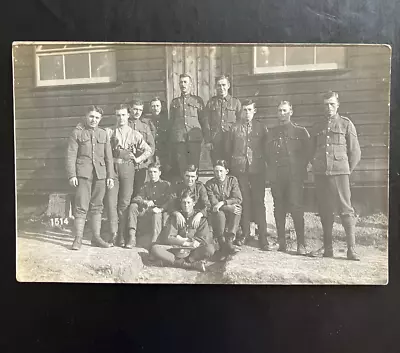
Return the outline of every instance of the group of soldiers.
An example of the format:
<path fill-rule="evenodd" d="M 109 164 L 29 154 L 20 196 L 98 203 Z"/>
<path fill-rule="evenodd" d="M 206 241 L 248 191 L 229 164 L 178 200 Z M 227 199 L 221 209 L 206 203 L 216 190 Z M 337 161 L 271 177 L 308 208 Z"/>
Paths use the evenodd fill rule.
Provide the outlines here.
<path fill-rule="evenodd" d="M 291 213 L 297 238 L 297 255 L 333 257 L 332 234 L 335 210 L 339 211 L 347 241 L 347 259 L 359 260 L 355 247 L 355 214 L 351 204 L 349 176 L 360 160 L 361 153 L 355 127 L 349 119 L 338 114 L 339 95 L 330 91 L 322 97 L 326 112 L 309 131 L 291 121 L 293 110 L 290 101 L 282 101 L 277 108 L 278 125 L 269 130 L 264 122 L 254 118 L 257 111 L 255 102 L 251 100 L 240 101 L 229 94 L 230 82 L 227 76 L 216 77 L 216 95 L 205 104 L 199 96 L 191 94 L 192 80 L 188 74 L 181 74 L 179 83 L 181 95 L 172 100 L 168 116 L 158 96 L 150 101 L 151 114 L 142 117 L 144 103 L 138 100 L 129 105 L 122 104 L 116 108 L 116 127 L 103 129 L 98 126 L 104 112 L 97 106 L 90 107 L 83 122 L 78 124 L 69 138 L 67 154 L 67 170 L 70 185 L 76 188 L 74 211 L 75 220 L 73 250 L 80 250 L 87 213 L 91 213 L 92 245 L 106 248 L 112 246 L 134 247 L 138 236 L 145 234 L 151 238 L 150 255 L 165 265 L 205 271 L 204 260 L 212 256 L 217 248 L 221 259 L 227 259 L 238 251 L 250 236 L 251 220 L 256 223 L 260 250 L 268 251 L 273 250 L 267 230 L 265 199 L 266 179 L 270 182 L 273 199 L 279 251 L 287 252 L 285 225 L 287 213 Z M 304 181 L 310 164 L 315 177 L 316 192 L 323 231 L 323 248 L 309 253 L 306 252 L 303 198 Z M 202 143 L 209 150 L 213 164 L 214 176 L 204 184 L 197 179 Z M 103 205 L 105 203 L 110 227 L 110 236 L 103 239 L 100 234 Z M 174 173 L 181 177 L 174 182 Z"/>

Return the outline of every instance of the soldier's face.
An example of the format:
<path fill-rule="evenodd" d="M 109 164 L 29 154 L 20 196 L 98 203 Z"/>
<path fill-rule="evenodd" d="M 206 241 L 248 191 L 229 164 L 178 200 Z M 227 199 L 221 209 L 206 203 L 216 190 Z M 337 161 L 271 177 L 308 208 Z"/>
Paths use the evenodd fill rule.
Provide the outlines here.
<path fill-rule="evenodd" d="M 186 186 L 190 186 L 190 187 L 194 185 L 197 178 L 197 174 L 196 172 L 192 172 L 186 171 L 184 175 L 184 182 Z"/>
<path fill-rule="evenodd" d="M 230 89 L 230 84 L 227 79 L 222 79 L 218 81 L 217 80 L 216 87 L 217 95 L 222 97 L 226 97 L 228 93 L 229 87 Z"/>
<path fill-rule="evenodd" d="M 188 94 L 190 93 L 191 85 L 191 81 L 189 77 L 181 77 L 179 83 L 180 89 L 182 94 Z"/>
<path fill-rule="evenodd" d="M 151 111 L 153 115 L 159 115 L 161 111 L 161 102 L 157 100 L 152 102 L 151 103 Z"/>
<path fill-rule="evenodd" d="M 243 106 L 242 109 L 242 118 L 243 118 L 248 121 L 251 121 L 253 118 L 257 110 L 256 109 L 254 105 L 255 104 L 250 104 L 252 105 Z"/>
<path fill-rule="evenodd" d="M 214 167 L 214 174 L 217 180 L 222 181 L 224 181 L 228 172 L 227 169 L 222 166 L 217 165 L 217 166 Z"/>
<path fill-rule="evenodd" d="M 149 177 L 152 182 L 156 182 L 159 181 L 161 173 L 159 169 L 157 168 L 149 168 L 148 171 Z"/>
<path fill-rule="evenodd" d="M 183 212 L 188 213 L 192 213 L 194 208 L 194 202 L 191 197 L 187 197 L 181 200 L 181 207 Z"/>
<path fill-rule="evenodd" d="M 132 110 L 132 114 L 134 119 L 139 119 L 141 116 L 143 112 L 143 105 L 133 105 Z"/>
<path fill-rule="evenodd" d="M 292 108 L 287 104 L 283 104 L 278 107 L 278 114 L 279 122 L 282 123 L 288 123 L 290 120 L 293 113 Z"/>
<path fill-rule="evenodd" d="M 102 116 L 99 112 L 95 111 L 90 111 L 86 116 L 86 122 L 87 126 L 91 128 L 95 128 L 98 127 L 100 121 L 102 117 Z"/>
<path fill-rule="evenodd" d="M 336 97 L 332 97 L 324 100 L 325 114 L 326 112 L 327 116 L 331 117 L 337 114 L 338 109 L 339 107 L 339 103 Z"/>
<path fill-rule="evenodd" d="M 127 125 L 129 117 L 129 114 L 127 109 L 118 109 L 120 110 L 116 110 L 116 112 L 117 122 L 118 126 L 122 126 Z"/>

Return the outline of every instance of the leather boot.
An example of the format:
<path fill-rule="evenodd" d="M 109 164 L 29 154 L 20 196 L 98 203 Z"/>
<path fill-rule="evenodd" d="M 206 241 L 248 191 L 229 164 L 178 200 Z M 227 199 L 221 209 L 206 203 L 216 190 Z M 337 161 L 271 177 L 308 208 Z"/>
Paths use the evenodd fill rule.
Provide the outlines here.
<path fill-rule="evenodd" d="M 348 216 L 344 218 L 342 218 L 342 223 L 346 234 L 347 248 L 348 246 L 347 255 L 347 259 L 350 260 L 356 261 L 360 261 L 360 259 L 355 249 L 355 221 L 352 216 Z"/>
<path fill-rule="evenodd" d="M 91 218 L 92 237 L 91 244 L 93 246 L 95 246 L 103 248 L 108 248 L 113 246 L 109 243 L 104 241 L 100 236 L 101 226 L 101 214 L 93 214 Z"/>
<path fill-rule="evenodd" d="M 81 248 L 82 244 L 83 233 L 85 224 L 85 218 L 75 218 L 74 224 L 75 238 L 71 249 L 74 250 L 78 250 Z"/>
<path fill-rule="evenodd" d="M 186 261 L 185 257 L 181 259 L 176 259 L 174 262 L 173 266 L 176 267 L 185 269 L 198 271 L 200 272 L 204 272 L 206 271 L 204 263 L 200 261 L 192 262 Z"/>
<path fill-rule="evenodd" d="M 333 250 L 332 232 L 333 230 L 334 216 L 332 215 L 322 222 L 323 232 L 324 248 L 323 258 L 324 257 L 334 257 Z M 322 217 L 321 220 L 322 221 Z"/>
<path fill-rule="evenodd" d="M 248 235 L 244 234 L 241 228 L 241 227 L 237 230 L 236 237 L 233 243 L 236 245 L 241 247 L 242 246 L 246 243 L 246 238 L 247 240 Z"/>
<path fill-rule="evenodd" d="M 258 238 L 259 244 L 259 246 L 261 250 L 266 251 L 272 251 L 272 248 L 268 241 L 267 236 L 270 234 L 266 233 L 261 233 L 263 234 L 259 234 L 259 240 Z"/>
<path fill-rule="evenodd" d="M 297 242 L 297 254 L 300 255 L 306 255 L 307 251 L 306 250 L 304 232 L 304 214 L 302 213 L 298 213 L 300 214 L 294 213 L 296 214 L 292 214 L 292 217 L 296 234 Z"/>
<path fill-rule="evenodd" d="M 227 255 L 232 255 L 236 253 L 237 253 L 237 251 L 234 246 L 233 243 L 235 236 L 233 233 L 225 233 L 225 251 Z"/>
<path fill-rule="evenodd" d="M 132 228 L 130 228 L 127 235 L 123 238 L 125 238 L 125 248 L 130 249 L 131 249 L 136 246 L 136 229 Z"/>

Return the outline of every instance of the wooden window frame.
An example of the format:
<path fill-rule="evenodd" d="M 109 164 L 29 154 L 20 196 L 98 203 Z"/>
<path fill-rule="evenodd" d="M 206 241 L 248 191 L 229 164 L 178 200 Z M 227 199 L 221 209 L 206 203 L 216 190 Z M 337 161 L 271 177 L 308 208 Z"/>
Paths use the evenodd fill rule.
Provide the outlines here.
<path fill-rule="evenodd" d="M 38 50 L 38 46 L 34 46 L 35 68 L 35 81 L 36 87 L 66 86 L 71 85 L 81 85 L 116 82 L 117 76 L 116 58 L 115 49 L 109 46 L 97 45 L 96 46 L 88 45 L 76 48 L 54 49 L 46 49 Z M 44 80 L 40 80 L 40 62 L 39 64 L 40 57 L 62 55 L 63 59 L 63 64 L 64 76 L 65 78 L 65 56 L 72 54 L 89 54 L 89 73 L 91 76 L 91 54 L 96 53 L 113 53 L 112 64 L 114 68 L 112 76 L 99 77 L 81 78 L 68 79 Z"/>
<path fill-rule="evenodd" d="M 267 67 L 257 67 L 256 64 L 257 57 L 256 50 L 261 46 L 254 46 L 252 52 L 253 56 L 252 65 L 252 72 L 254 75 L 271 74 L 281 73 L 302 72 L 306 71 L 310 72 L 315 71 L 327 71 L 342 70 L 346 68 L 347 56 L 347 51 L 345 48 L 344 66 L 342 67 L 335 63 L 310 64 L 302 65 L 291 65 L 287 66 L 285 65 L 281 66 Z M 317 48 L 322 46 L 304 46 L 304 48 L 312 47 L 314 50 L 314 62 L 316 62 L 316 54 Z M 284 57 L 286 60 L 286 49 L 293 46 L 280 46 L 284 48 Z"/>

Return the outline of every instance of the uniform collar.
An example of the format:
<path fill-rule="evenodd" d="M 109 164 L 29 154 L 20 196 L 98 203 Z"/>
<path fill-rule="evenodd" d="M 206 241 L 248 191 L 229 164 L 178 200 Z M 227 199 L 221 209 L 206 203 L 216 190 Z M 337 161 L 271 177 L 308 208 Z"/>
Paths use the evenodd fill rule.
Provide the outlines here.
<path fill-rule="evenodd" d="M 327 122 L 328 121 L 332 121 L 338 118 L 339 116 L 339 115 L 337 112 L 334 116 L 330 117 L 326 117 Z"/>
<path fill-rule="evenodd" d="M 224 97 L 217 96 L 218 99 L 220 100 L 224 100 L 228 102 L 231 98 L 231 95 L 230 94 L 226 94 L 228 95 Z"/>

